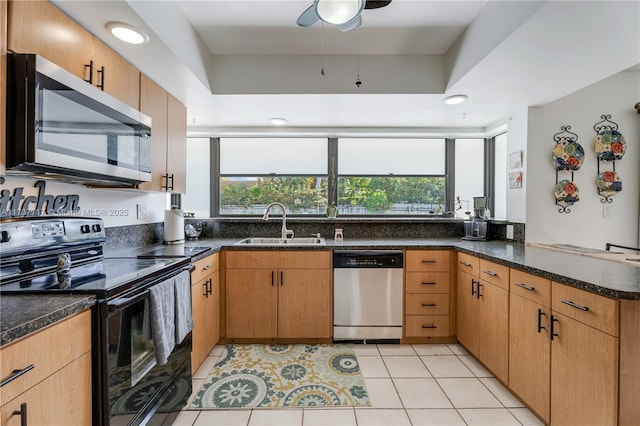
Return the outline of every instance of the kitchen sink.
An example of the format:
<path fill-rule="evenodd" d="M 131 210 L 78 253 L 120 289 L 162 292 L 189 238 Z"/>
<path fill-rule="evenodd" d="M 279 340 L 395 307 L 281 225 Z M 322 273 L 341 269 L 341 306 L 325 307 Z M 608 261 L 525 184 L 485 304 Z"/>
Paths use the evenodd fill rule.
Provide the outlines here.
<path fill-rule="evenodd" d="M 325 245 L 325 239 L 323 238 L 312 237 L 306 238 L 307 237 L 291 238 L 285 239 L 274 237 L 253 237 L 241 240 L 235 245 Z"/>

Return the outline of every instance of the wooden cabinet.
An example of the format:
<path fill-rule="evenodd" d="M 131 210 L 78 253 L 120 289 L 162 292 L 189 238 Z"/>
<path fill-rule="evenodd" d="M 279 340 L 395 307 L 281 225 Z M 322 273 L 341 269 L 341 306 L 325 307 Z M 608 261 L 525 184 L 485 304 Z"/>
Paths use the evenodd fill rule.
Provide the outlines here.
<path fill-rule="evenodd" d="M 618 346 L 619 302 L 591 293 L 554 282 L 552 286 L 551 348 L 551 423 L 561 425 L 616 425 L 618 420 L 618 365 L 619 357 Z"/>
<path fill-rule="evenodd" d="M 33 53 L 42 56 L 80 78 L 94 85 L 131 106 L 137 109 L 139 102 L 139 71 L 102 42 L 48 1 L 10 1 L 8 5 L 8 49 L 18 53 Z"/>
<path fill-rule="evenodd" d="M 515 269 L 511 269 L 510 274 L 509 359 L 509 388 L 530 406 L 545 422 L 549 422 L 550 416 L 551 342 L 550 338 L 551 296 L 551 281 Z"/>
<path fill-rule="evenodd" d="M 404 311 L 405 317 L 404 336 L 408 338 L 421 337 L 429 338 L 436 337 L 446 337 L 456 334 L 451 322 L 453 317 L 451 313 L 452 309 L 450 301 L 450 250 L 406 250 L 405 255 L 405 288 Z"/>
<path fill-rule="evenodd" d="M 6 82 L 6 76 L 7 33 L 7 1 L 0 1 L 0 177 L 5 175 L 6 159 Z"/>
<path fill-rule="evenodd" d="M 194 323 L 194 328 L 192 334 L 192 351 L 191 360 L 194 374 L 220 339 L 220 295 L 219 254 L 215 253 L 195 262 L 191 277 L 192 285 L 192 315 Z"/>
<path fill-rule="evenodd" d="M 509 297 L 508 288 L 509 268 L 483 259 L 479 259 L 464 253 L 458 253 L 457 312 L 457 334 L 458 340 L 504 383 L 508 382 L 508 329 Z"/>
<path fill-rule="evenodd" d="M 231 338 L 320 338 L 327 339 L 331 337 L 331 284 L 330 251 L 231 251 L 226 253 L 225 278 L 226 304 L 226 337 Z"/>
<path fill-rule="evenodd" d="M 3 380 L 11 377 L 14 371 L 33 367 L 18 377 L 3 386 L 0 396 L 0 425 L 20 425 L 22 419 L 29 421 L 24 423 L 41 425 L 50 424 L 81 425 L 91 424 L 92 414 L 91 359 L 91 311 L 85 311 L 25 337 L 2 348 L 0 355 L 0 375 Z"/>
<path fill-rule="evenodd" d="M 186 108 L 172 96 L 142 73 L 140 80 L 140 111 L 152 118 L 151 145 L 152 149 L 151 156 L 152 180 L 139 185 L 140 189 L 178 193 L 186 193 Z"/>

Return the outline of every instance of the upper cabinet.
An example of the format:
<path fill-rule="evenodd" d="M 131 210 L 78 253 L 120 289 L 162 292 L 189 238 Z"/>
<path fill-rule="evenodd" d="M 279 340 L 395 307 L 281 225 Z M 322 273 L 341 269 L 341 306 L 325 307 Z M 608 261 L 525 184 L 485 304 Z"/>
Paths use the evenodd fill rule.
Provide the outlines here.
<path fill-rule="evenodd" d="M 49 2 L 45 1 L 8 1 L 8 26 L 7 49 L 19 53 L 33 53 L 44 57 L 77 76 L 137 109 L 139 102 L 139 71 L 98 39 Z"/>
<path fill-rule="evenodd" d="M 186 193 L 186 110 L 185 106 L 142 73 L 140 85 L 140 111 L 152 118 L 152 129 L 151 133 L 152 155 L 151 163 L 152 173 L 152 181 L 139 185 L 140 189 L 178 193 Z"/>

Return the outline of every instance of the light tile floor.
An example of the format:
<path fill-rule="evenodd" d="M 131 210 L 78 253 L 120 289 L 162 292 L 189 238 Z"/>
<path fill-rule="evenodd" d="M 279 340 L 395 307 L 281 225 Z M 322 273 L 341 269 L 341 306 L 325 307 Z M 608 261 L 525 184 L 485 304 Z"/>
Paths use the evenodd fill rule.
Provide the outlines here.
<path fill-rule="evenodd" d="M 401 345 L 354 345 L 371 401 L 371 407 L 341 407 L 297 409 L 195 410 L 183 410 L 174 422 L 173 426 L 238 425 L 250 426 L 259 425 L 295 426 L 306 425 L 324 426 L 425 425 L 435 426 L 458 425 L 542 425 L 542 423 L 484 368 L 458 344 Z M 194 393 L 198 390 L 222 352 L 222 346 L 217 346 L 193 378 Z"/>

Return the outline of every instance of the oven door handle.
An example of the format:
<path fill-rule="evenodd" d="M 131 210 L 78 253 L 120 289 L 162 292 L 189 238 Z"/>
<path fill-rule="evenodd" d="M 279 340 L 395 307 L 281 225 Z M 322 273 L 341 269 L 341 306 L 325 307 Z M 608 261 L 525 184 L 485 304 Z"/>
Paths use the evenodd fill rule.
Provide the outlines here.
<path fill-rule="evenodd" d="M 107 302 L 108 311 L 113 312 L 120 310 L 136 303 L 147 298 L 150 292 L 149 289 L 155 285 L 163 281 L 171 278 L 175 276 L 184 271 L 192 272 L 195 268 L 193 265 L 188 265 L 188 266 L 181 268 L 173 273 L 165 277 L 163 277 L 155 281 L 145 290 L 141 292 L 130 295 L 126 295 L 112 300 Z"/>

